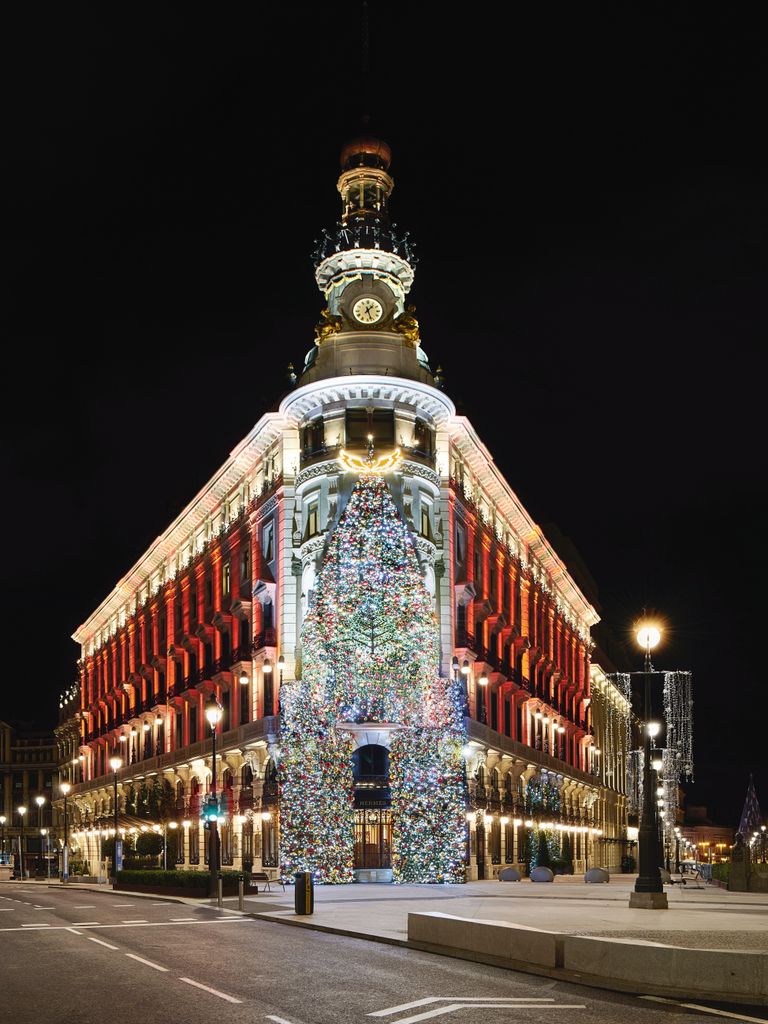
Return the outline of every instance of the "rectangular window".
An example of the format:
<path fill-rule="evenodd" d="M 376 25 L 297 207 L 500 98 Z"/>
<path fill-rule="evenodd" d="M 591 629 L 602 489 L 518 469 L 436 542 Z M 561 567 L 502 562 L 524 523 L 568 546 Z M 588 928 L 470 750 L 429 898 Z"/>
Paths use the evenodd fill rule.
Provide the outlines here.
<path fill-rule="evenodd" d="M 241 580 L 246 581 L 250 576 L 250 539 L 247 535 L 243 541 L 243 546 L 240 558 L 240 566 Z"/>
<path fill-rule="evenodd" d="M 460 565 L 464 562 L 466 549 L 466 538 L 464 530 L 461 526 L 456 525 L 455 550 L 454 554 L 456 564 Z"/>
<path fill-rule="evenodd" d="M 424 421 L 417 419 L 414 426 L 414 445 L 415 453 L 428 458 L 432 456 L 434 449 L 434 432 Z"/>
<path fill-rule="evenodd" d="M 394 410 L 388 410 L 348 409 L 346 415 L 346 443 L 348 447 L 363 448 L 367 447 L 370 435 L 376 449 L 383 450 L 393 447 L 395 443 L 395 431 Z"/>
<path fill-rule="evenodd" d="M 319 531 L 318 528 L 318 502 L 316 500 L 307 506 L 307 526 L 306 537 L 311 537 L 316 536 Z"/>
<path fill-rule="evenodd" d="M 273 819 L 262 819 L 262 867 L 278 867 L 278 854 L 277 831 L 274 824 Z"/>
<path fill-rule="evenodd" d="M 200 860 L 199 847 L 199 823 L 197 819 L 193 819 L 191 827 L 189 829 L 189 860 L 190 864 L 199 864 Z"/>
<path fill-rule="evenodd" d="M 422 499 L 420 503 L 420 513 L 421 519 L 420 532 L 422 536 L 429 538 L 430 534 L 430 521 L 431 505 Z"/>
<path fill-rule="evenodd" d="M 191 745 L 197 742 L 197 706 L 194 704 L 190 704 L 189 713 L 189 741 Z"/>
<path fill-rule="evenodd" d="M 222 573 L 222 594 L 227 597 L 230 594 L 231 586 L 231 562 L 227 562 L 223 564 Z"/>
<path fill-rule="evenodd" d="M 266 562 L 272 562 L 275 556 L 274 545 L 274 525 L 272 520 L 263 525 L 262 532 L 262 551 L 263 557 Z"/>

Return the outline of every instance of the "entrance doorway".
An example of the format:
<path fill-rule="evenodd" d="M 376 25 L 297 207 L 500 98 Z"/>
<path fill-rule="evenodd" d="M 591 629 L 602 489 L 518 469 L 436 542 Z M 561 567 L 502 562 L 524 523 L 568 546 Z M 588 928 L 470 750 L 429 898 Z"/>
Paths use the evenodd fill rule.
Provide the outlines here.
<path fill-rule="evenodd" d="M 353 853 L 355 874 L 358 881 L 379 882 L 388 882 L 392 880 L 391 862 L 392 854 L 392 813 L 390 808 L 391 798 L 389 786 L 389 752 L 382 744 L 361 745 L 353 754 L 353 773 L 355 784 Z"/>
<path fill-rule="evenodd" d="M 354 869 L 378 869 L 391 867 L 392 822 L 390 809 L 364 809 L 354 810 Z"/>

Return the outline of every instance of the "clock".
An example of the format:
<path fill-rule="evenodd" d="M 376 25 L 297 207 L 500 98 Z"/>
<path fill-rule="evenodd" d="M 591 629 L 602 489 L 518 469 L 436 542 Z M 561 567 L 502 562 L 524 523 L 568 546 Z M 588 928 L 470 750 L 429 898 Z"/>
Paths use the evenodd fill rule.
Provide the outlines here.
<path fill-rule="evenodd" d="M 369 297 L 361 297 L 354 305 L 352 311 L 353 315 L 360 323 L 368 325 L 377 323 L 382 318 L 383 312 L 383 307 L 375 298 Z"/>

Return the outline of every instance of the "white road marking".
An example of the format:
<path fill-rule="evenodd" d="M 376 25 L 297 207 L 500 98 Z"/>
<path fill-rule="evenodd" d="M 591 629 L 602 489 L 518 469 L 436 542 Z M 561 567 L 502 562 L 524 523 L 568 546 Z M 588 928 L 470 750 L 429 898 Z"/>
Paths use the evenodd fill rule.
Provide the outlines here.
<path fill-rule="evenodd" d="M 11 912 L 16 908 L 0 908 L 0 912 Z"/>
<path fill-rule="evenodd" d="M 83 934 L 75 929 L 76 928 L 69 927 L 69 928 L 65 929 L 73 934 L 79 935 Z"/>
<path fill-rule="evenodd" d="M 41 906 L 35 905 L 32 909 L 39 910 L 54 910 L 55 908 L 51 906 Z"/>
<path fill-rule="evenodd" d="M 73 909 L 95 909 L 97 905 L 75 905 L 74 904 Z"/>
<path fill-rule="evenodd" d="M 99 944 L 112 950 L 118 950 L 119 947 L 115 946 L 100 939 L 95 937 L 89 937 L 89 940 L 95 943 Z"/>
<path fill-rule="evenodd" d="M 129 920 L 123 920 L 122 923 L 125 924 L 145 924 L 149 923 L 147 919 L 131 919 Z"/>
<path fill-rule="evenodd" d="M 273 1015 L 266 1015 L 265 1019 L 275 1022 L 275 1024 L 292 1024 L 292 1022 L 288 1021 L 284 1018 Z"/>
<path fill-rule="evenodd" d="M 143 928 L 162 927 L 169 927 L 176 923 L 171 921 L 160 921 L 137 925 L 124 923 L 116 924 L 93 922 L 94 926 L 105 929 L 119 929 L 137 927 Z M 245 917 L 238 917 L 234 918 L 220 918 L 203 920 L 197 919 L 190 919 L 189 923 L 197 925 L 216 925 L 222 923 L 252 923 L 252 919 Z M 22 925 L 22 927 L 44 927 L 50 930 L 66 930 L 67 926 L 36 925 Z M 0 928 L 0 932 L 11 932 L 21 930 L 17 927 Z M 86 926 L 79 922 L 71 923 L 77 926 Z"/>
<path fill-rule="evenodd" d="M 565 1004 L 547 1003 L 544 1007 L 541 1002 L 482 1002 L 469 1002 L 453 1003 L 404 1018 L 400 1018 L 396 1024 L 416 1024 L 421 1021 L 452 1013 L 458 1010 L 471 1008 L 538 1009 L 586 1009 L 585 1004 Z"/>
<path fill-rule="evenodd" d="M 547 1004 L 555 1002 L 553 997 L 540 998 L 518 997 L 425 997 L 418 1000 L 380 1010 L 366 1015 L 372 1017 L 382 1017 L 392 1015 L 402 1011 L 440 1002 L 463 1003 L 494 1003 L 502 1001 L 511 1005 L 518 1003 L 542 1003 Z"/>
<path fill-rule="evenodd" d="M 236 998 L 186 977 L 180 977 L 180 980 L 195 987 L 206 991 L 231 1003 L 241 1003 L 242 1001 Z"/>
<path fill-rule="evenodd" d="M 126 956 L 161 972 L 168 972 L 170 969 L 143 958 L 135 954 L 129 953 L 125 953 Z"/>
<path fill-rule="evenodd" d="M 652 996 L 639 996 L 640 999 L 673 1005 L 697 1010 L 706 1013 L 731 1019 L 749 1022 L 757 1022 L 757 1024 L 764 1024 L 765 1019 L 717 1009 L 697 1004 L 685 1003 L 681 1003 L 676 1000 Z"/>
<path fill-rule="evenodd" d="M 84 927 L 98 925 L 101 923 L 97 921 L 87 921 L 85 922 L 73 922 L 73 925 L 79 927 Z"/>
<path fill-rule="evenodd" d="M 122 904 L 114 904 L 111 906 L 118 908 L 130 908 L 135 906 L 135 904 L 129 904 L 126 903 Z"/>
<path fill-rule="evenodd" d="M 184 922 L 188 923 L 190 922 L 194 922 L 198 919 L 194 918 L 171 918 L 170 921 L 179 923 Z"/>
<path fill-rule="evenodd" d="M 173 905 L 174 904 L 166 903 L 153 903 L 150 905 L 158 907 L 164 907 Z"/>

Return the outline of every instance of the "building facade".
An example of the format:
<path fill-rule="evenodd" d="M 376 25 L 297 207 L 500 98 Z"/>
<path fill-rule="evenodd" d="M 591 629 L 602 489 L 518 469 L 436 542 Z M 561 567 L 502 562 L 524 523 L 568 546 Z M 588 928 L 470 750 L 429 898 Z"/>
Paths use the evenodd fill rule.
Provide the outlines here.
<path fill-rule="evenodd" d="M 17 873 L 20 865 L 20 849 L 23 853 L 25 875 L 45 874 L 49 858 L 55 871 L 55 837 L 52 833 L 52 800 L 56 795 L 54 783 L 59 773 L 59 758 L 53 733 L 21 728 L 0 720 L 0 864 L 8 865 L 12 858 Z"/>
<path fill-rule="evenodd" d="M 71 784 L 72 840 L 92 863 L 114 816 L 113 791 L 117 780 L 119 828 L 138 829 L 141 821 L 173 821 L 172 858 L 181 865 L 204 868 L 207 855 L 201 812 L 214 776 L 204 702 L 214 693 L 224 709 L 217 735 L 216 783 L 221 799 L 222 864 L 278 870 L 281 865 L 281 690 L 303 679 L 306 629 L 329 547 L 371 450 L 411 543 L 434 617 L 438 677 L 452 681 L 463 694 L 466 878 L 493 877 L 503 865 L 524 863 L 543 832 L 554 857 L 566 851 L 576 870 L 606 860 L 606 839 L 626 836 L 617 716 L 602 712 L 621 703 L 604 676 L 593 673 L 590 632 L 599 615 L 501 474 L 467 418 L 459 414 L 427 360 L 413 306 L 406 304 L 416 265 L 407 235 L 398 236 L 389 222 L 391 153 L 384 142 L 364 137 L 344 147 L 340 179 L 341 220 L 333 231 L 325 231 L 315 253 L 316 280 L 325 302 L 302 373 L 277 410 L 264 415 L 216 473 L 73 635 L 81 650 L 75 683 L 61 698 L 58 737 L 61 773 Z M 391 878 L 394 819 L 386 769 L 396 723 L 355 722 L 349 811 L 355 876 L 362 881 Z M 123 765 L 113 774 L 109 762 L 117 753 Z"/>

